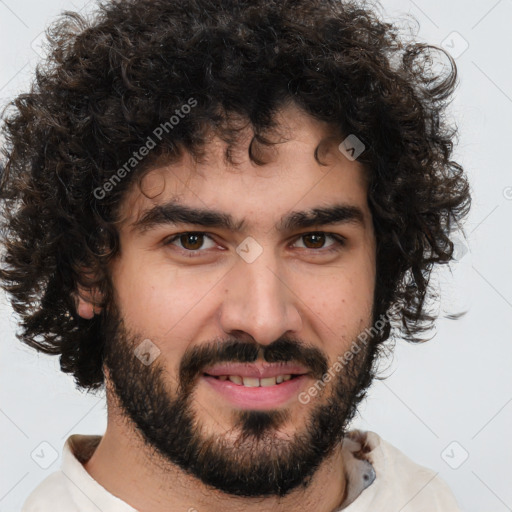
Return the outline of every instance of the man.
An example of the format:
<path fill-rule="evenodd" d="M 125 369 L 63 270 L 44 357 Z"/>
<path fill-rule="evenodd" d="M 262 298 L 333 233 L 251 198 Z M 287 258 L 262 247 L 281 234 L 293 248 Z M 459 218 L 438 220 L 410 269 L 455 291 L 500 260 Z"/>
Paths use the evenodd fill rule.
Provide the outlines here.
<path fill-rule="evenodd" d="M 373 378 L 379 350 L 392 334 L 416 342 L 434 320 L 427 308 L 432 267 L 452 260 L 451 229 L 463 219 L 469 205 L 468 185 L 461 166 L 450 160 L 453 132 L 441 119 L 456 80 L 455 64 L 446 76 L 431 76 L 429 46 L 403 46 L 394 28 L 360 5 L 333 1 L 128 0 L 103 5 L 90 22 L 68 13 L 53 30 L 53 53 L 31 92 L 18 98 L 5 117 L 6 151 L 2 187 L 4 261 L 0 276 L 24 327 L 19 339 L 40 351 L 60 355 L 61 369 L 73 375 L 78 386 L 90 390 L 106 386 L 108 425 L 104 436 L 71 435 L 64 447 L 61 470 L 49 476 L 27 499 L 23 511 L 296 511 L 453 511 L 459 508 L 445 483 L 372 432 L 348 431 L 348 425 Z"/>

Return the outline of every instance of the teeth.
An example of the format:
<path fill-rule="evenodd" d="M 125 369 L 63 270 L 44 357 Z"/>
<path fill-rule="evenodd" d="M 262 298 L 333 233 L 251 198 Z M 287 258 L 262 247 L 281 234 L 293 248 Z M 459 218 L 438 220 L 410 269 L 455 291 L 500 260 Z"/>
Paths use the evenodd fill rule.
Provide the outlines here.
<path fill-rule="evenodd" d="M 290 375 L 280 375 L 275 377 L 261 378 L 261 379 L 250 377 L 243 377 L 235 375 L 223 375 L 217 377 L 219 380 L 224 381 L 228 380 L 238 385 L 242 385 L 248 387 L 267 387 L 282 383 L 288 381 L 293 377 Z"/>
<path fill-rule="evenodd" d="M 260 386 L 260 382 L 258 378 L 244 377 L 243 378 L 243 385 L 247 387 L 258 387 Z"/>
<path fill-rule="evenodd" d="M 270 377 L 268 378 L 264 378 L 260 379 L 260 386 L 263 387 L 271 386 L 275 385 L 277 380 L 276 377 Z"/>

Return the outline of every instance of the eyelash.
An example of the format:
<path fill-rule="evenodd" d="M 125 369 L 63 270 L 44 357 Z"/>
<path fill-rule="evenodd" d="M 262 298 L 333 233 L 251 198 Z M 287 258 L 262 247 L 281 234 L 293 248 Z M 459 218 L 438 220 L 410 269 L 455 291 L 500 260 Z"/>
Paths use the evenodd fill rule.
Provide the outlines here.
<path fill-rule="evenodd" d="M 345 244 L 345 239 L 341 235 L 319 231 L 315 231 L 302 234 L 295 239 L 294 243 L 300 239 L 308 235 L 324 235 L 331 238 L 336 242 L 326 249 L 321 248 L 319 249 L 310 249 L 310 250 L 327 254 L 339 251 Z M 164 242 L 164 246 L 170 245 L 184 235 L 203 235 L 213 241 L 215 240 L 205 232 L 191 231 L 189 232 L 183 232 L 172 236 Z M 188 257 L 197 257 L 201 252 L 205 252 L 205 250 L 191 250 L 183 249 L 180 251 Z"/>

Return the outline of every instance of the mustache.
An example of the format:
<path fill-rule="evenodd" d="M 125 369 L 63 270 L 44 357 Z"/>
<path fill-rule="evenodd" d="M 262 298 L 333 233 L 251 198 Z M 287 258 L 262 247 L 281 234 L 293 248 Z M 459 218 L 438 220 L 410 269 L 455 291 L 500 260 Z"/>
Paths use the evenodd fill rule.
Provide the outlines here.
<path fill-rule="evenodd" d="M 321 379 L 328 369 L 328 360 L 321 350 L 315 347 L 308 346 L 301 342 L 288 339 L 279 339 L 268 345 L 263 345 L 253 342 L 244 342 L 233 340 L 214 342 L 191 348 L 186 351 L 180 363 L 179 373 L 181 385 L 185 388 L 191 386 L 207 367 L 215 364 L 232 362 L 245 363 L 255 362 L 261 354 L 267 363 L 294 362 L 305 366 L 314 378 Z"/>

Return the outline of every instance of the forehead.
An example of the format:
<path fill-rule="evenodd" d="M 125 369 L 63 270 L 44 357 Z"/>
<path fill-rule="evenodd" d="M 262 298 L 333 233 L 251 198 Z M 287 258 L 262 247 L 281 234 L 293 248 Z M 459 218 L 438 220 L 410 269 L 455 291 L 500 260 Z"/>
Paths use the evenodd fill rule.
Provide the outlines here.
<path fill-rule="evenodd" d="M 294 106 L 289 106 L 277 114 L 279 143 L 262 149 L 266 164 L 258 165 L 249 158 L 248 148 L 254 133 L 251 128 L 245 128 L 231 150 L 232 162 L 226 159 L 227 144 L 214 135 L 206 144 L 203 158 L 197 160 L 185 151 L 179 161 L 168 164 L 157 165 L 145 174 L 139 186 L 133 184 L 121 206 L 121 228 L 135 226 L 154 206 L 167 204 L 171 201 L 199 209 L 230 213 L 232 220 L 247 227 L 255 227 L 270 222 L 278 223 L 286 212 L 309 209 L 322 206 L 345 204 L 361 209 L 365 221 L 369 214 L 366 198 L 367 186 L 365 168 L 358 162 L 347 159 L 337 148 L 344 138 L 335 133 L 332 127 L 313 118 Z M 316 148 L 322 148 L 320 156 L 323 166 L 315 157 Z"/>

